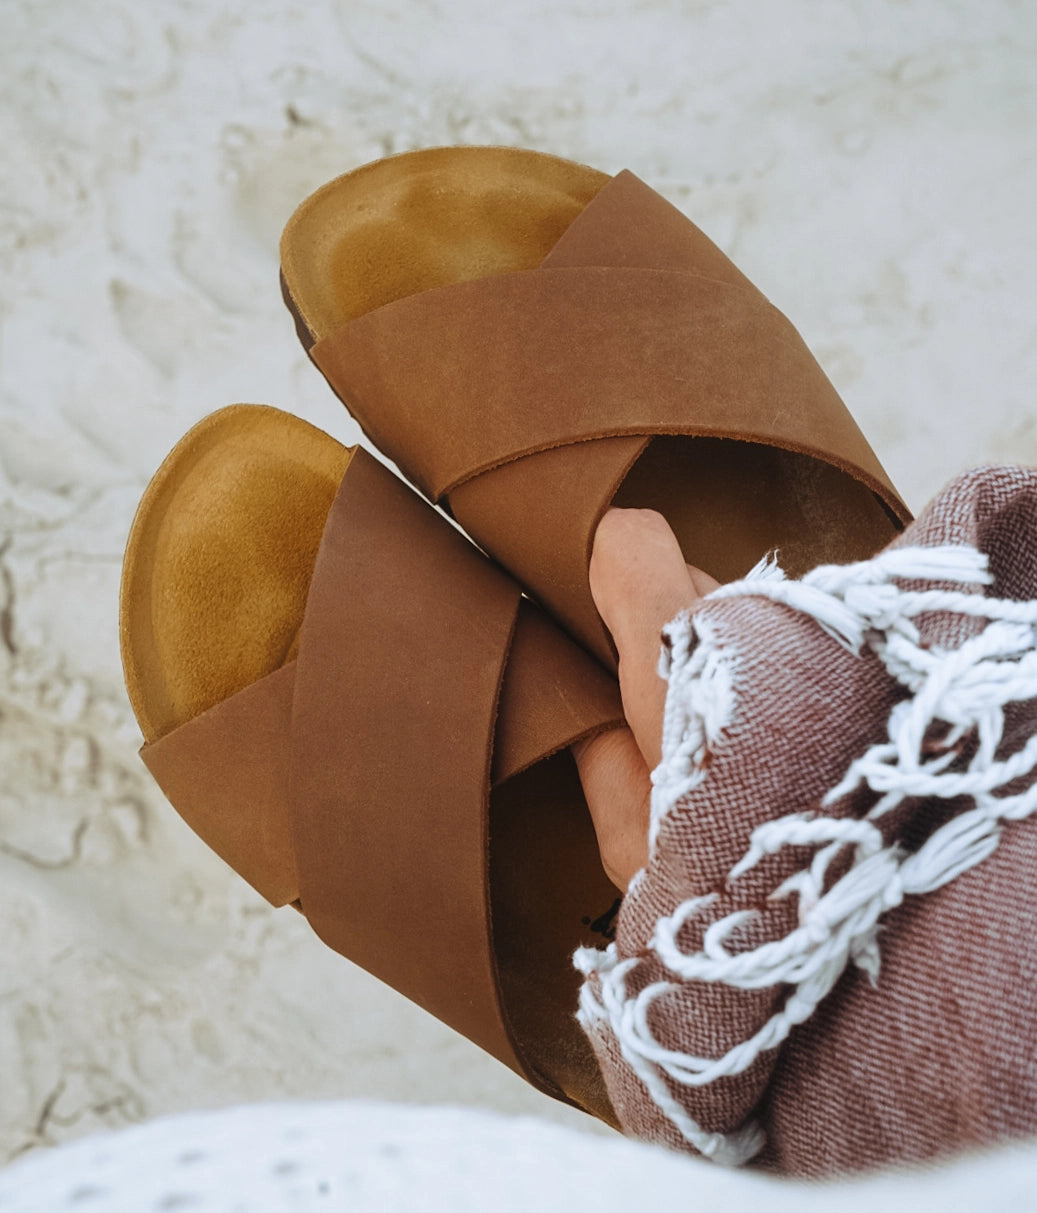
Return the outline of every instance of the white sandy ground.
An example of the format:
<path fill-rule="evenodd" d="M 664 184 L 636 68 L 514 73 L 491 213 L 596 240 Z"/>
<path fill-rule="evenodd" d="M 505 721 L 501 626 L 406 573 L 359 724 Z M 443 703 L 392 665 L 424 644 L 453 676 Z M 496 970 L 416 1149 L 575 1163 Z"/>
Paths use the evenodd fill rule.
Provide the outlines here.
<path fill-rule="evenodd" d="M 457 1108 L 421 1108 L 365 1102 L 361 1104 L 271 1104 L 165 1118 L 115 1133 L 81 1139 L 58 1150 L 36 1150 L 0 1172 L 0 1213 L 302 1213 L 574 1213 L 663 1213 L 880 1213 L 1031 1213 L 1037 1176 L 1033 1148 L 1017 1146 L 948 1165 L 935 1174 L 925 1170 L 830 1184 L 783 1183 L 622 1139 L 606 1140 L 538 1119 Z"/>
<path fill-rule="evenodd" d="M 957 470 L 984 460 L 1037 462 L 1037 243 L 1037 7 L 1027 0 L 505 0 L 231 0 L 0 0 L 0 1090 L 0 1162 L 40 1146 L 170 1113 L 256 1100 L 366 1098 L 526 1112 L 606 1134 L 528 1089 L 501 1067 L 321 946 L 295 914 L 271 911 L 179 823 L 136 759 L 139 736 L 122 689 L 115 622 L 121 552 L 138 495 L 170 446 L 202 415 L 232 400 L 290 407 L 347 442 L 359 435 L 300 350 L 277 288 L 277 235 L 296 202 L 329 177 L 385 153 L 447 143 L 505 143 L 551 151 L 613 171 L 629 166 L 693 216 L 803 331 L 907 498 L 917 509 Z"/>

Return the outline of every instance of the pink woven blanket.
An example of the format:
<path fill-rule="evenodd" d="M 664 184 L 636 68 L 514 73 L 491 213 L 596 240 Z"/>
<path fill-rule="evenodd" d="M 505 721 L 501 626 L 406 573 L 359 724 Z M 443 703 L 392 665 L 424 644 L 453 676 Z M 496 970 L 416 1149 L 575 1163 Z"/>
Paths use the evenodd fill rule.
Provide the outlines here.
<path fill-rule="evenodd" d="M 576 955 L 585 975 L 579 1016 L 597 1051 L 617 1114 L 631 1136 L 794 1175 L 823 1176 L 894 1162 L 915 1161 L 1037 1130 L 1037 470 L 999 466 L 970 472 L 951 483 L 901 538 L 870 562 L 821 568 L 794 583 L 769 566 L 715 593 L 667 629 L 663 662 L 669 682 L 662 763 L 655 774 L 650 859 L 624 899 L 611 947 Z"/>

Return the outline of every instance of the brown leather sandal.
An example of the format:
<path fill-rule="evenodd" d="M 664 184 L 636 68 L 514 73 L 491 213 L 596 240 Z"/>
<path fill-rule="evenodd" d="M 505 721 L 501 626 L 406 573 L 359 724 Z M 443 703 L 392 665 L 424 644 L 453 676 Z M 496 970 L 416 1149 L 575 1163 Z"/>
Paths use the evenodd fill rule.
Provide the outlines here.
<path fill-rule="evenodd" d="M 141 755 L 170 800 L 195 831 L 274 905 L 296 904 L 323 940 L 458 1030 L 546 1092 L 615 1124 L 594 1057 L 574 1018 L 578 984 L 570 955 L 582 943 L 601 942 L 618 895 L 604 874 L 569 745 L 623 721 L 614 681 L 533 606 L 514 583 L 382 465 L 361 449 L 348 450 L 306 423 L 271 408 L 234 405 L 202 421 L 173 449 L 144 494 L 129 538 L 122 580 L 120 633 L 127 689 L 146 742 Z"/>
<path fill-rule="evenodd" d="M 284 231 L 281 250 L 283 292 L 311 357 L 369 436 L 430 499 L 442 503 L 474 539 L 512 572 L 583 644 L 611 666 L 613 650 L 590 597 L 586 571 L 595 526 L 609 504 L 657 508 L 670 520 L 688 560 L 723 582 L 740 576 L 773 547 L 792 576 L 823 562 L 870 556 L 900 530 L 910 515 L 842 402 L 792 326 L 691 222 L 628 171 L 614 177 L 541 153 L 503 148 L 445 148 L 408 153 L 362 167 L 327 184 L 301 204 Z"/>

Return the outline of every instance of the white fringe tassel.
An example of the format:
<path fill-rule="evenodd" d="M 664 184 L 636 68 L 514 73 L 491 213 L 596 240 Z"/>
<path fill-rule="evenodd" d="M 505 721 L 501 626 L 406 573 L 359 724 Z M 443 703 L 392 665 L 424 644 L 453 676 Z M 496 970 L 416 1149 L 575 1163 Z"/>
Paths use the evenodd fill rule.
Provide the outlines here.
<path fill-rule="evenodd" d="M 743 1072 L 764 1052 L 782 1044 L 794 1026 L 807 1020 L 852 960 L 875 982 L 879 974 L 878 921 L 906 897 L 934 891 L 989 856 L 998 846 L 1001 822 L 1021 821 L 1037 810 L 1037 783 L 1013 796 L 1003 788 L 1037 768 L 1037 735 L 1010 756 L 996 760 L 1008 703 L 1037 698 L 1037 601 L 1015 602 L 959 590 L 905 590 L 896 580 L 991 584 L 986 557 L 970 546 L 896 548 L 857 565 L 819 567 L 800 581 L 788 581 L 773 562 L 763 562 L 744 580 L 717 589 L 711 599 L 759 595 L 811 616 L 830 635 L 855 655 L 869 648 L 912 696 L 896 705 L 888 720 L 888 738 L 855 760 L 821 804 L 828 808 L 865 785 L 880 797 L 864 820 L 797 813 L 766 823 L 752 832 L 748 851 L 730 873 L 731 881 L 787 846 L 818 847 L 812 863 L 772 891 L 771 900 L 797 896 L 800 925 L 784 938 L 732 955 L 724 942 L 756 912 L 733 912 L 707 928 L 699 952 L 683 953 L 677 940 L 684 924 L 714 904 L 714 895 L 687 900 L 656 926 L 650 945 L 678 981 L 658 981 L 630 997 L 625 980 L 639 959 L 619 960 L 614 943 L 604 951 L 580 949 L 575 964 L 588 978 L 581 990 L 579 1018 L 589 1027 L 606 1022 L 626 1059 L 660 1109 L 695 1149 L 721 1163 L 740 1165 L 759 1152 L 765 1137 L 751 1120 L 733 1135 L 704 1132 L 671 1094 L 670 1085 L 697 1087 Z M 708 625 L 683 616 L 670 625 L 660 670 L 669 680 L 663 732 L 663 761 L 653 775 L 651 848 L 665 815 L 708 774 L 702 763 L 710 742 L 731 719 L 734 705 L 733 657 L 722 653 Z M 661 1047 L 647 1023 L 653 1002 L 690 981 L 717 982 L 748 991 L 787 983 L 793 988 L 783 1006 L 756 1034 L 717 1059 L 695 1057 Z M 935 831 L 916 853 L 885 844 L 874 822 L 911 797 L 945 799 L 969 797 L 974 805 Z M 989 621 L 956 650 L 922 649 L 914 618 L 936 610 Z M 977 749 L 966 770 L 951 772 L 957 741 L 974 736 Z M 825 893 L 825 876 L 832 861 L 849 848 L 850 869 Z M 922 749 L 927 732 L 938 721 L 949 728 L 938 755 Z"/>

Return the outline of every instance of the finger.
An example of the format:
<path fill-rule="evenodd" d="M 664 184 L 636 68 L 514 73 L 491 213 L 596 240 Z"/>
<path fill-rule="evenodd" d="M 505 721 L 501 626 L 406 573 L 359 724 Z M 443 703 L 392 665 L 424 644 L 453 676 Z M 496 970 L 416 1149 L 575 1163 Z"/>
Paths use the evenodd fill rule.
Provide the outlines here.
<path fill-rule="evenodd" d="M 605 873 L 618 889 L 625 892 L 632 877 L 647 863 L 651 782 L 648 769 L 634 736 L 628 728 L 617 728 L 578 743 L 572 747 L 587 804 L 590 811 Z"/>
<path fill-rule="evenodd" d="M 686 565 L 678 541 L 663 517 L 654 511 L 637 509 L 610 509 L 597 527 L 590 564 L 590 586 L 597 608 L 612 635 L 619 657 L 619 677 L 625 715 L 649 770 L 659 763 L 666 683 L 657 673 L 662 627 L 718 584 L 708 575 Z"/>
<path fill-rule="evenodd" d="M 720 587 L 721 583 L 702 570 L 692 565 L 688 564 L 686 568 L 700 598 L 705 596 Z"/>

